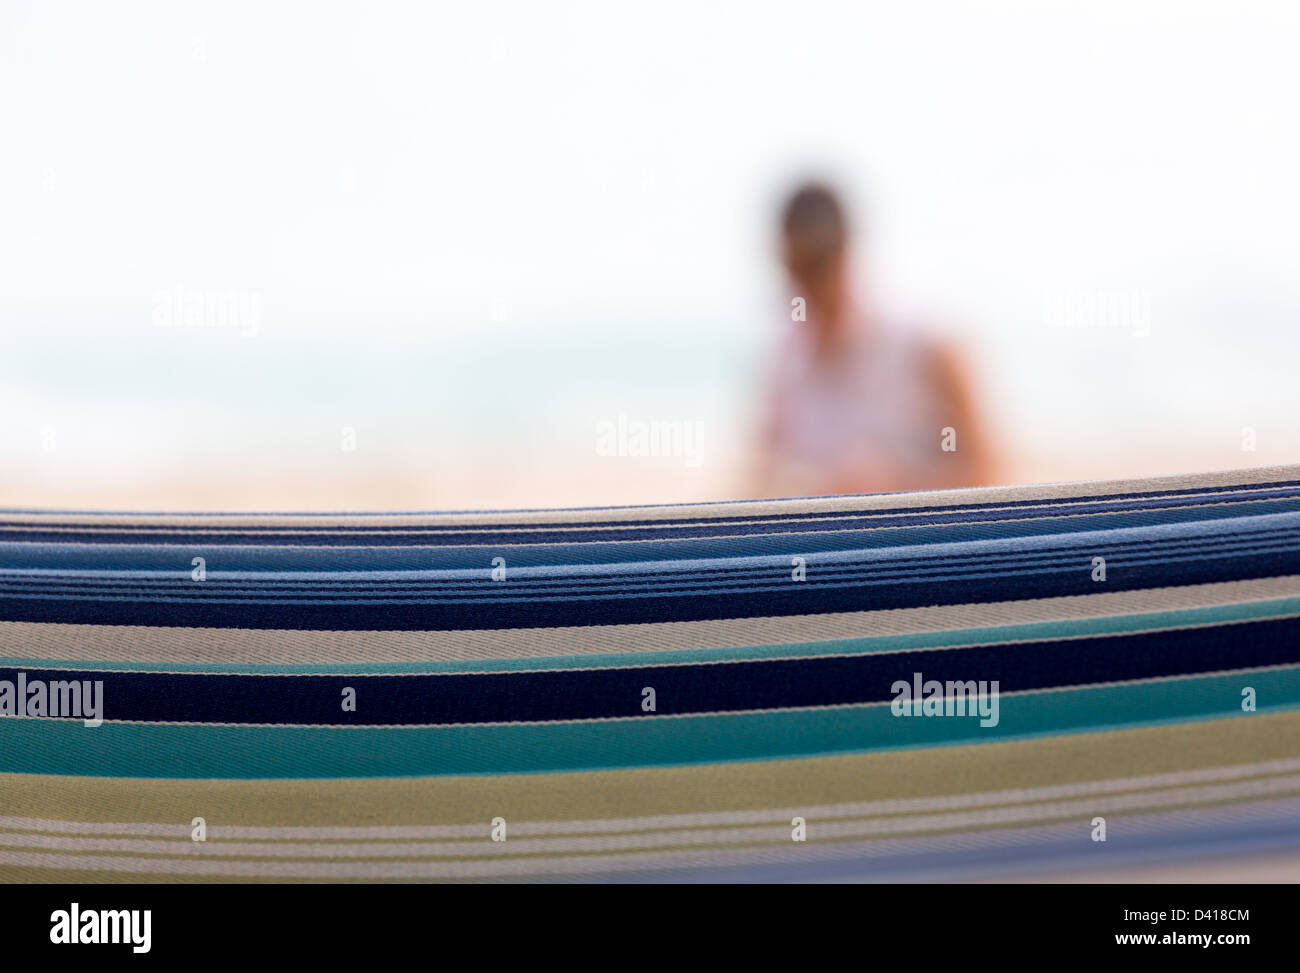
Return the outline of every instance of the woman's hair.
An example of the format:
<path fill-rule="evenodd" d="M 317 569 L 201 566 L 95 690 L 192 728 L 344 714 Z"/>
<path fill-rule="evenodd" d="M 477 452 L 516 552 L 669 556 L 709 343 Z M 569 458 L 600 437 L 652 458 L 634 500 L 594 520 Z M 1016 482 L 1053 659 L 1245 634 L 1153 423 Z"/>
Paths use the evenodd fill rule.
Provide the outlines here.
<path fill-rule="evenodd" d="M 809 182 L 802 185 L 790 196 L 782 211 L 781 226 L 783 257 L 790 272 L 798 279 L 813 279 L 821 276 L 839 261 L 847 247 L 848 227 L 844 209 L 836 193 L 824 183 Z"/>

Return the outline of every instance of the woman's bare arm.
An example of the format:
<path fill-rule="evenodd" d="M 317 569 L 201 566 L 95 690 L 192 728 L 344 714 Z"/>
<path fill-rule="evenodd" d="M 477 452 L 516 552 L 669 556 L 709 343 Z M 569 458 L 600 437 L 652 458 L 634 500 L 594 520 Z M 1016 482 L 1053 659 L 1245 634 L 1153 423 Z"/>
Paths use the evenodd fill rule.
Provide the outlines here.
<path fill-rule="evenodd" d="M 943 343 L 936 348 L 934 357 L 937 385 L 951 417 L 948 422 L 957 432 L 957 452 L 962 458 L 962 483 L 952 485 L 969 486 L 991 485 L 998 482 L 996 451 L 977 403 L 970 366 L 958 347 L 950 343 Z"/>

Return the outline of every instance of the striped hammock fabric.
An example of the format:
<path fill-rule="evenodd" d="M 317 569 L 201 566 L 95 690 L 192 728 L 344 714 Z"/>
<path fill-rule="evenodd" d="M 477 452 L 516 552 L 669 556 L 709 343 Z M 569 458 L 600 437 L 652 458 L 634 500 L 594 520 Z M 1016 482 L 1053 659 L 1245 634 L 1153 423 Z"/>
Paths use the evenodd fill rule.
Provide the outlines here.
<path fill-rule="evenodd" d="M 1300 849 L 1300 466 L 1132 481 L 640 508 L 392 515 L 128 514 L 10 510 L 0 516 L 0 880 L 19 881 L 940 879 L 1025 876 Z"/>

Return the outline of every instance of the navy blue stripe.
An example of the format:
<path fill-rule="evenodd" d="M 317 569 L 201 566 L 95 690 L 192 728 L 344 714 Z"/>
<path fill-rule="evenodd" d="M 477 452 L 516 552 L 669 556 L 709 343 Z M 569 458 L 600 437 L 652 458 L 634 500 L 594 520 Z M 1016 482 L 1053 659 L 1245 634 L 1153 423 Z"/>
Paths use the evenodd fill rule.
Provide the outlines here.
<path fill-rule="evenodd" d="M 28 680 L 103 680 L 106 719 L 154 722 L 395 725 L 543 721 L 642 716 L 643 688 L 655 689 L 657 715 L 722 712 L 878 702 L 892 699 L 895 680 L 910 682 L 918 671 L 924 679 L 997 681 L 1003 693 L 1300 663 L 1300 619 L 1272 619 L 1208 628 L 936 650 L 780 660 L 616 669 L 394 676 L 251 675 L 75 671 L 24 669 Z M 356 689 L 356 712 L 342 711 L 343 687 Z M 0 669 L 0 679 L 16 682 L 18 669 Z"/>
<path fill-rule="evenodd" d="M 1300 551 L 1278 550 L 1228 556 L 1194 552 L 1175 561 L 1143 561 L 1137 555 L 1108 561 L 1107 581 L 1100 585 L 1090 579 L 1090 559 L 1082 551 L 1077 566 L 1054 569 L 1020 565 L 979 576 L 929 576 L 835 584 L 786 583 L 763 591 L 712 590 L 687 596 L 682 593 L 611 593 L 607 596 L 536 598 L 516 602 L 500 598 L 399 604 L 270 604 L 234 598 L 228 604 L 186 599 L 173 603 L 156 600 L 123 601 L 6 596 L 0 599 L 0 620 L 101 624 L 319 630 L 449 630 L 705 620 L 899 608 L 1072 595 L 1229 581 L 1300 573 Z"/>
<path fill-rule="evenodd" d="M 888 549 L 932 543 L 953 543 L 1091 534 L 1102 529 L 1128 529 L 1151 526 L 1201 524 L 1223 533 L 1267 530 L 1253 522 L 1258 514 L 1300 512 L 1300 500 L 1270 501 L 1248 511 L 1232 505 L 1182 510 L 1124 512 L 1086 517 L 1048 517 L 1030 521 L 848 531 L 812 535 L 788 534 L 686 540 L 530 545 L 519 547 L 386 547 L 358 548 L 270 546 L 220 546 L 194 542 L 182 545 L 0 544 L 0 567 L 19 570 L 42 569 L 176 570 L 178 563 L 187 571 L 193 554 L 208 556 L 210 570 L 219 567 L 229 571 L 374 571 L 483 569 L 498 555 L 505 555 L 511 567 L 598 566 L 624 562 L 634 564 L 664 560 L 704 559 L 801 554 L 812 548 L 821 553 Z"/>
<path fill-rule="evenodd" d="M 1126 541 L 1107 540 L 1101 545 L 1082 545 L 1083 535 L 1064 535 L 1062 544 L 1007 550 L 973 550 L 961 554 L 947 553 L 894 557 L 902 548 L 874 549 L 864 557 L 823 559 L 823 555 L 791 547 L 778 563 L 751 563 L 733 566 L 721 561 L 718 566 L 679 565 L 658 570 L 618 570 L 619 565 L 577 572 L 572 565 L 552 565 L 551 575 L 513 574 L 510 588 L 546 588 L 572 584 L 594 588 L 681 580 L 685 574 L 693 579 L 742 580 L 756 576 L 788 576 L 788 558 L 797 553 L 806 558 L 807 566 L 819 566 L 818 576 L 851 575 L 855 572 L 910 571 L 934 566 L 985 565 L 1001 562 L 1036 562 L 1078 553 L 1081 547 L 1104 549 L 1110 556 L 1134 551 L 1146 554 L 1174 554 L 1200 550 L 1210 553 L 1290 542 L 1300 536 L 1300 527 L 1270 527 L 1220 533 L 1169 537 L 1140 537 Z M 400 590 L 410 588 L 450 591 L 475 588 L 490 580 L 490 568 L 483 567 L 476 574 L 454 578 L 380 579 L 340 572 L 335 578 L 295 578 L 299 571 L 282 571 L 277 578 L 244 578 L 235 572 L 209 571 L 208 582 L 231 591 L 264 591 L 280 587 L 312 592 L 333 587 L 347 592 Z M 0 588 L 10 587 L 19 592 L 26 588 L 64 587 L 89 592 L 194 588 L 187 566 L 170 574 L 109 575 L 99 572 L 65 570 L 42 574 L 0 569 Z"/>

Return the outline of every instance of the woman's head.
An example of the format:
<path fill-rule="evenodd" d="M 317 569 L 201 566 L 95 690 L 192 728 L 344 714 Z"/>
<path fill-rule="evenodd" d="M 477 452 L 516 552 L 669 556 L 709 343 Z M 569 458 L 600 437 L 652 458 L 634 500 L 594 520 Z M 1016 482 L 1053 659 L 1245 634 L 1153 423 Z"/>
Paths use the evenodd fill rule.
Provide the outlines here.
<path fill-rule="evenodd" d="M 804 298 L 817 314 L 833 317 L 841 312 L 848 299 L 848 258 L 849 230 L 844 208 L 836 193 L 824 184 L 811 181 L 802 185 L 790 196 L 782 211 L 780 231 L 781 257 L 797 295 Z"/>

